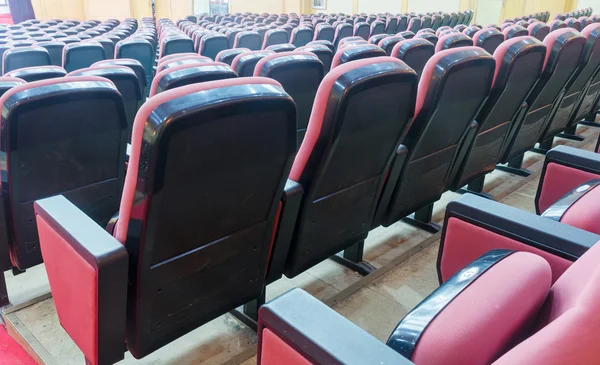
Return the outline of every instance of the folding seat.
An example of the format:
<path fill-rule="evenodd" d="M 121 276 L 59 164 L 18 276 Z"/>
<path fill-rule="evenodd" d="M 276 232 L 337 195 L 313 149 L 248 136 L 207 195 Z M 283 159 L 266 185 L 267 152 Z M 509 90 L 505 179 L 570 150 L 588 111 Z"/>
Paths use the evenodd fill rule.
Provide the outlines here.
<path fill-rule="evenodd" d="M 517 37 L 525 36 L 529 35 L 529 33 L 527 29 L 519 25 L 515 25 L 505 28 L 502 33 L 505 37 L 505 41 L 506 40 Z"/>
<path fill-rule="evenodd" d="M 385 33 L 381 34 L 375 35 L 369 38 L 368 43 L 378 45 L 380 41 L 384 39 L 389 37 L 389 35 Z"/>
<path fill-rule="evenodd" d="M 212 60 L 208 57 L 197 55 L 191 56 L 186 56 L 165 60 L 161 60 L 158 64 L 156 69 L 156 73 L 158 73 L 165 69 L 182 65 L 194 65 L 202 63 L 211 62 Z"/>
<path fill-rule="evenodd" d="M 451 34 L 463 34 L 457 30 L 453 29 L 446 29 L 438 33 L 437 36 L 440 38 L 446 35 Z"/>
<path fill-rule="evenodd" d="M 559 20 L 556 20 L 549 22 L 548 25 L 550 28 L 550 30 L 551 32 L 556 30 L 559 29 L 567 28 L 567 26 L 563 21 Z"/>
<path fill-rule="evenodd" d="M 392 16 L 388 16 L 386 20 L 386 24 L 385 31 L 388 35 L 393 35 L 397 32 L 398 24 L 398 20 L 397 18 Z"/>
<path fill-rule="evenodd" d="M 424 39 L 413 38 L 415 39 L 403 40 L 395 44 L 391 54 L 392 57 L 400 59 L 404 62 L 416 72 L 420 79 L 423 70 L 426 64 L 435 52 L 435 46 L 430 42 Z"/>
<path fill-rule="evenodd" d="M 334 39 L 332 43 L 334 44 L 336 48 L 339 46 L 339 43 L 342 39 L 353 36 L 353 27 L 349 24 L 341 24 L 336 27 L 336 30 L 334 35 Z"/>
<path fill-rule="evenodd" d="M 248 48 L 235 48 L 237 49 L 232 49 L 224 50 L 220 52 L 216 55 L 215 61 L 224 63 L 230 65 L 237 55 L 250 51 Z"/>
<path fill-rule="evenodd" d="M 488 53 L 493 54 L 500 44 L 504 42 L 504 35 L 498 30 L 494 28 L 484 28 L 479 31 L 473 36 L 473 45 L 482 48 L 488 52 Z"/>
<path fill-rule="evenodd" d="M 439 14 L 434 14 L 432 17 L 432 23 L 431 27 L 434 31 L 440 28 L 442 24 L 442 16 Z"/>
<path fill-rule="evenodd" d="M 123 58 L 136 60 L 143 66 L 145 73 L 143 78 L 145 84 L 150 83 L 152 76 L 155 53 L 154 46 L 148 40 L 142 39 L 136 39 L 128 38 L 117 43 L 115 47 L 115 58 L 119 59 Z"/>
<path fill-rule="evenodd" d="M 133 59 L 126 59 L 111 59 L 97 62 L 92 65 L 92 67 L 118 66 L 124 66 L 129 68 L 133 70 L 138 80 L 139 84 L 140 93 L 145 97 L 147 95 L 146 86 L 148 85 L 145 76 L 145 70 L 141 63 L 137 60 Z"/>
<path fill-rule="evenodd" d="M 564 28 L 552 32 L 543 40 L 548 51 L 541 78 L 527 100 L 527 107 L 514 130 L 514 135 L 509 137 L 506 150 L 501 162 L 509 162 L 509 166 L 499 168 L 513 173 L 527 176 L 529 172 L 521 170 L 522 155 L 535 146 L 547 126 L 555 104 L 560 102 L 561 94 L 580 65 L 587 39 L 577 31 L 571 28 Z"/>
<path fill-rule="evenodd" d="M 16 41 L 12 42 L 12 46 L 15 48 L 20 47 L 30 47 L 35 45 L 33 41 L 29 40 L 26 40 L 22 41 Z"/>
<path fill-rule="evenodd" d="M 462 33 L 463 33 L 463 31 L 468 27 L 463 24 L 459 24 L 457 25 L 452 29 L 454 29 Z"/>
<path fill-rule="evenodd" d="M 341 40 L 340 41 L 337 46 L 337 48 L 338 50 L 344 47 L 348 44 L 357 43 L 368 43 L 361 37 L 357 36 L 353 36 L 351 37 L 347 37 Z"/>
<path fill-rule="evenodd" d="M 293 165 L 290 179 L 299 183 L 304 191 L 304 202 L 297 219 L 284 272 L 287 277 L 293 277 L 340 251 L 354 245 L 359 246 L 368 234 L 370 221 L 379 196 L 379 189 L 389 162 L 410 122 L 416 96 L 417 78 L 415 72 L 400 61 L 389 57 L 376 57 L 348 63 L 333 69 L 325 78 L 319 88 L 307 132 Z"/>
<path fill-rule="evenodd" d="M 581 24 L 580 23 L 577 19 L 573 18 L 569 18 L 564 21 L 564 22 L 566 25 L 566 26 L 574 29 L 580 31 Z"/>
<path fill-rule="evenodd" d="M 331 49 L 325 45 L 316 44 L 312 45 L 310 44 L 303 47 L 299 47 L 294 51 L 301 52 L 309 52 L 315 54 L 319 59 L 323 65 L 324 69 L 324 73 L 328 73 L 330 71 L 334 55 Z"/>
<path fill-rule="evenodd" d="M 313 40 L 326 40 L 330 42 L 333 42 L 335 34 L 335 28 L 330 25 L 326 24 L 322 24 L 318 26 L 317 26 L 315 31 Z"/>
<path fill-rule="evenodd" d="M 127 128 L 121 96 L 109 80 L 93 77 L 77 78 L 65 77 L 29 83 L 11 87 L 0 99 L 3 112 L 3 127 L 4 137 L 0 143 L 7 162 L 3 167 L 4 183 L 1 233 L 0 266 L 3 272 L 15 266 L 15 272 L 28 269 L 42 262 L 33 206 L 34 200 L 61 194 L 101 224 L 106 224 L 118 208 L 124 176 Z"/>
<path fill-rule="evenodd" d="M 290 52 L 270 55 L 263 58 L 258 62 L 254 70 L 254 76 L 261 76 L 270 78 L 276 80 L 292 98 L 296 104 L 297 118 L 297 145 L 300 146 L 304 138 L 315 100 L 316 93 L 324 76 L 324 65 L 315 54 L 304 51 Z"/>
<path fill-rule="evenodd" d="M 473 40 L 467 36 L 461 33 L 450 33 L 452 34 L 447 34 L 440 37 L 436 45 L 436 53 L 445 50 L 453 48 L 462 47 L 471 47 L 473 44 Z"/>
<path fill-rule="evenodd" d="M 325 40 L 318 40 L 316 41 L 312 41 L 307 44 L 307 46 L 313 46 L 320 45 L 328 47 L 333 53 L 335 51 L 335 47 L 333 43 Z"/>
<path fill-rule="evenodd" d="M 42 66 L 51 65 L 51 61 L 49 53 L 45 48 L 33 46 L 31 47 L 23 47 L 7 49 L 2 56 L 2 72 L 5 74 L 16 69 L 37 66 Z"/>
<path fill-rule="evenodd" d="M 268 46 L 280 44 L 284 44 L 289 43 L 289 37 L 287 32 L 283 30 L 277 29 L 269 29 L 265 34 L 264 40 L 262 45 L 262 49 L 266 49 Z"/>
<path fill-rule="evenodd" d="M 80 42 L 78 43 L 68 44 L 63 48 L 62 67 L 68 72 L 70 72 L 79 69 L 89 67 L 96 62 L 105 60 L 104 48 L 98 42 Z"/>
<path fill-rule="evenodd" d="M 235 57 L 232 62 L 231 67 L 240 77 L 249 77 L 253 76 L 255 67 L 260 60 L 265 57 L 276 53 L 272 51 L 261 50 L 263 51 L 248 51 L 240 54 Z"/>
<path fill-rule="evenodd" d="M 404 38 L 399 36 L 389 36 L 379 41 L 378 46 L 384 50 L 388 56 L 392 56 L 392 51 L 395 45 L 400 42 L 404 40 Z"/>
<path fill-rule="evenodd" d="M 453 29 L 448 26 L 441 26 L 443 27 L 439 27 L 436 31 L 436 35 L 439 37 L 441 34 L 443 32 L 447 30 L 451 30 Z"/>
<path fill-rule="evenodd" d="M 194 43 L 189 37 L 181 35 L 166 35 L 160 42 L 159 54 L 159 58 L 169 55 L 181 53 L 194 52 Z"/>
<path fill-rule="evenodd" d="M 561 100 L 557 101 L 549 118 L 539 140 L 540 144 L 540 149 L 549 149 L 552 147 L 553 137 L 567 128 L 572 119 L 573 114 L 581 103 L 585 95 L 588 88 L 597 74 L 600 67 L 600 24 L 591 24 L 580 33 L 587 38 L 585 45 L 577 70 L 566 86 Z"/>
<path fill-rule="evenodd" d="M 531 36 L 509 39 L 502 43 L 494 53 L 496 64 L 496 72 L 489 97 L 475 119 L 478 125 L 472 144 L 465 151 L 463 160 L 457 162 L 458 172 L 453 181 L 449 181 L 450 189 L 455 191 L 468 184 L 471 192 L 482 193 L 485 174 L 492 172 L 500 161 L 506 140 L 518 121 L 519 115 L 523 104 L 533 89 L 541 74 L 546 54 L 546 46 Z"/>
<path fill-rule="evenodd" d="M 134 358 L 142 358 L 196 328 L 261 295 L 264 289 L 269 259 L 279 254 L 276 247 L 271 251 L 271 234 L 276 228 L 277 212 L 283 192 L 295 193 L 284 188 L 296 148 L 295 109 L 293 101 L 274 80 L 263 78 L 243 78 L 189 85 L 164 92 L 148 101 L 136 116 L 131 150 L 119 218 L 113 230 L 114 238 L 61 196 L 37 201 L 35 207 L 49 279 L 61 324 L 79 346 L 89 364 L 112 364 L 124 358 L 125 344 Z M 86 282 L 88 290 L 73 298 L 68 293 Z M 208 257 L 223 257 L 219 262 L 198 265 Z M 149 145 L 142 140 L 147 132 L 155 136 Z M 145 199 L 142 206 L 133 200 L 135 195 Z M 161 186 L 160 194 L 153 194 L 154 186 Z M 97 328 L 97 331 L 81 332 L 82 328 Z M 150 160 L 142 158 L 148 153 L 157 157 Z M 69 273 L 59 268 L 68 263 Z M 234 186 L 236 181 L 244 181 L 243 186 Z M 141 327 L 161 330 L 140 331 Z M 96 263 L 87 267 L 87 258 Z M 129 254 L 139 259 L 129 261 Z"/>
<path fill-rule="evenodd" d="M 470 25 L 473 15 L 473 10 L 468 10 L 466 15 L 464 24 L 466 25 Z"/>
<path fill-rule="evenodd" d="M 92 38 L 92 37 L 86 34 L 82 33 L 79 33 L 78 32 L 77 37 L 83 41 L 87 40 L 91 40 Z"/>
<path fill-rule="evenodd" d="M 528 26 L 529 35 L 530 35 L 536 38 L 541 41 L 543 41 L 545 37 L 549 34 L 550 30 L 549 26 L 544 23 L 538 22 L 532 24 Z"/>
<path fill-rule="evenodd" d="M 67 75 L 66 71 L 62 68 L 57 66 L 34 66 L 30 67 L 20 68 L 5 74 L 7 77 L 16 78 L 27 82 L 31 82 L 54 78 L 63 77 Z"/>
<path fill-rule="evenodd" d="M 477 26 L 469 26 L 463 30 L 463 34 L 464 34 L 472 38 L 479 30 L 481 30 L 482 29 Z"/>
<path fill-rule="evenodd" d="M 179 87 L 187 85 L 211 81 L 234 78 L 238 75 L 233 71 L 229 65 L 219 62 L 208 62 L 203 64 L 191 65 L 182 65 L 164 70 L 156 75 L 152 83 L 149 96 L 150 98 L 159 93 Z"/>
<path fill-rule="evenodd" d="M 454 28 L 458 23 L 458 14 L 457 14 L 454 12 L 453 11 L 450 15 L 450 21 L 448 25 L 449 26 L 452 28 Z"/>
<path fill-rule="evenodd" d="M 421 28 L 432 28 L 432 19 L 430 16 L 426 15 L 421 18 Z"/>
<path fill-rule="evenodd" d="M 418 102 L 412 125 L 403 143 L 406 148 L 402 155 L 398 155 L 392 165 L 382 193 L 384 197 L 390 197 L 389 204 L 379 203 L 372 228 L 381 224 L 387 227 L 414 212 L 414 218 L 406 221 L 430 232 L 437 232 L 440 227 L 430 222 L 434 203 L 439 199 L 456 173 L 455 166 L 460 158 L 459 153 L 471 143 L 477 126 L 474 120 L 490 93 L 495 70 L 495 59 L 478 46 L 454 48 L 438 52 L 426 63 L 419 83 Z"/>
<path fill-rule="evenodd" d="M 415 35 L 416 34 L 410 31 L 403 31 L 405 32 L 400 32 L 397 34 L 395 35 L 403 37 L 405 39 L 410 39 L 414 38 Z"/>
<path fill-rule="evenodd" d="M 421 19 L 418 17 L 413 17 L 408 21 L 407 31 L 410 31 L 414 33 L 421 29 Z"/>
<path fill-rule="evenodd" d="M 495 24 L 490 24 L 484 27 L 485 28 L 494 28 L 500 31 L 502 30 L 501 27 L 500 27 Z"/>
<path fill-rule="evenodd" d="M 416 35 L 414 38 L 424 39 L 430 42 L 435 46 L 436 46 L 438 41 L 438 37 L 435 34 L 431 33 L 421 33 L 423 34 Z"/>
<path fill-rule="evenodd" d="M 398 27 L 396 28 L 396 32 L 400 32 L 405 31 L 408 29 L 408 17 L 404 15 L 402 15 L 397 18 L 398 20 Z"/>
<path fill-rule="evenodd" d="M 367 58 L 386 56 L 386 53 L 382 49 L 375 45 L 369 44 L 359 44 L 338 49 L 332 61 L 331 70 L 341 65 L 349 62 Z"/>
<path fill-rule="evenodd" d="M 464 21 L 465 19 L 466 13 L 461 11 L 461 12 L 458 13 L 458 18 L 456 26 L 460 25 L 464 25 Z"/>
<path fill-rule="evenodd" d="M 436 33 L 433 29 L 429 28 L 424 28 L 420 30 L 415 34 L 418 35 L 419 35 L 423 33 L 427 33 L 436 35 Z"/>
<path fill-rule="evenodd" d="M 370 34 L 370 26 L 368 23 L 364 22 L 359 22 L 354 25 L 354 29 L 353 34 L 356 37 L 360 37 L 366 41 L 369 38 Z"/>
<path fill-rule="evenodd" d="M 385 31 L 385 23 L 381 21 L 375 21 L 370 24 L 370 32 L 369 37 L 375 36 L 376 35 L 387 34 Z"/>
<path fill-rule="evenodd" d="M 593 23 L 591 19 L 590 18 L 586 16 L 583 16 L 577 19 L 580 24 L 580 30 L 583 31 L 587 25 L 589 25 Z"/>
<path fill-rule="evenodd" d="M 450 14 L 446 13 L 443 13 L 442 15 L 442 19 L 441 26 L 449 26 L 450 22 Z"/>
<path fill-rule="evenodd" d="M 302 26 L 293 29 L 290 41 L 294 46 L 299 47 L 303 46 L 313 40 L 313 30 L 310 28 Z"/>

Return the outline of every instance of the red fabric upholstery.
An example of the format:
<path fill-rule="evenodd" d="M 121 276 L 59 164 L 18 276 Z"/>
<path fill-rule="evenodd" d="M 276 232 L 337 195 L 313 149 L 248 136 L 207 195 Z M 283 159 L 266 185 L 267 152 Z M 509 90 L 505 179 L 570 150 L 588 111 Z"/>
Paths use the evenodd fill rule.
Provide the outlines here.
<path fill-rule="evenodd" d="M 596 234 L 600 234 L 600 187 L 595 187 L 589 191 L 572 205 L 567 210 L 563 215 L 560 221 L 564 223 Z"/>
<path fill-rule="evenodd" d="M 0 365 L 39 365 L 36 361 L 28 355 L 26 351 L 11 337 L 3 326 L 0 326 Z"/>
<path fill-rule="evenodd" d="M 173 99 L 189 94 L 217 88 L 239 85 L 260 84 L 268 84 L 282 87 L 279 83 L 272 79 L 260 77 L 255 77 L 251 78 L 237 78 L 220 80 L 197 84 L 188 85 L 163 92 L 151 98 L 141 107 L 136 115 L 132 129 L 131 148 L 131 153 L 127 169 L 119 212 L 119 219 L 116 224 L 114 232 L 114 236 L 120 243 L 125 243 L 127 235 L 129 221 L 131 216 L 133 203 L 138 176 L 138 172 L 143 133 L 145 124 L 151 112 L 160 105 Z"/>
<path fill-rule="evenodd" d="M 444 45 L 444 43 L 447 39 L 452 38 L 455 34 L 459 34 L 457 33 L 448 33 L 448 34 L 441 35 L 436 44 L 435 51 L 437 53 L 441 51 Z"/>
<path fill-rule="evenodd" d="M 404 63 L 396 58 L 385 56 L 380 57 L 368 58 L 350 62 L 331 69 L 331 70 L 323 79 L 316 93 L 315 100 L 307 128 L 306 133 L 292 166 L 289 178 L 294 181 L 300 181 L 300 178 L 321 132 L 322 125 L 332 87 L 339 78 L 347 72 L 362 67 L 377 63 L 388 62 Z"/>
<path fill-rule="evenodd" d="M 172 67 L 163 70 L 157 73 L 153 79 L 149 93 L 149 97 L 152 97 L 156 95 L 157 88 L 159 83 L 164 76 L 170 73 L 184 69 L 189 68 L 203 66 L 213 66 L 217 65 L 230 67 L 226 64 L 221 62 L 204 62 L 196 64 L 185 64 Z"/>
<path fill-rule="evenodd" d="M 262 342 L 260 364 L 257 365 L 310 365 L 313 364 L 281 339 L 268 328 L 264 328 L 262 331 Z"/>
<path fill-rule="evenodd" d="M 512 365 L 516 364 L 539 365 L 556 365 L 569 364 L 588 365 L 597 364 L 600 357 L 600 330 L 600 275 L 600 270 L 598 264 L 600 260 L 600 243 L 596 243 L 568 269 L 552 287 L 538 321 L 538 328 L 542 329 L 516 346 L 494 363 L 494 365 Z"/>
<path fill-rule="evenodd" d="M 593 179 L 599 179 L 599 175 L 588 172 L 575 168 L 569 167 L 555 163 L 549 163 L 546 167 L 545 175 L 543 177 L 543 182 L 540 190 L 538 204 L 538 211 L 543 212 L 547 209 L 563 196 L 573 189 L 582 184 Z"/>
<path fill-rule="evenodd" d="M 556 281 L 572 264 L 572 262 L 546 252 L 495 233 L 453 217 L 448 220 L 442 255 L 440 261 L 440 273 L 443 281 L 445 281 L 468 264 L 489 251 L 493 249 L 505 249 L 528 252 L 538 255 L 545 259 L 550 265 L 552 269 L 552 282 Z"/>
<path fill-rule="evenodd" d="M 496 62 L 496 67 L 492 84 L 492 88 L 494 86 L 498 74 L 501 68 L 503 58 L 510 47 L 514 44 L 526 38 L 535 39 L 534 37 L 528 36 L 522 37 L 517 37 L 507 40 L 503 42 L 498 46 L 494 52 L 493 56 Z"/>
<path fill-rule="evenodd" d="M 41 249 L 50 283 L 54 301 L 58 312 L 59 321 L 85 356 L 93 365 L 97 364 L 98 356 L 97 341 L 98 337 L 97 272 L 95 268 L 82 258 L 80 254 L 41 217 L 36 215 L 39 238 L 42 243 Z"/>
<path fill-rule="evenodd" d="M 254 76 L 260 76 L 261 71 L 263 66 L 269 61 L 278 58 L 288 56 L 299 56 L 297 55 L 311 56 L 317 59 L 319 58 L 313 53 L 304 51 L 293 50 L 295 51 L 275 53 L 262 58 L 256 65 L 254 71 Z"/>
<path fill-rule="evenodd" d="M 552 53 L 551 51 L 558 37 L 566 33 L 572 32 L 574 30 L 571 28 L 561 28 L 563 29 L 558 29 L 549 33 L 546 37 L 543 42 L 546 46 L 548 51 L 547 51 L 543 67 L 544 70 L 545 68 L 549 58 Z"/>
<path fill-rule="evenodd" d="M 420 337 L 411 359 L 416 364 L 438 365 L 457 364 L 489 364 L 505 352 L 507 348 L 527 335 L 545 300 L 551 285 L 551 268 L 544 259 L 536 255 L 524 252 L 515 252 L 490 268 L 472 283 L 440 312 L 427 327 Z"/>

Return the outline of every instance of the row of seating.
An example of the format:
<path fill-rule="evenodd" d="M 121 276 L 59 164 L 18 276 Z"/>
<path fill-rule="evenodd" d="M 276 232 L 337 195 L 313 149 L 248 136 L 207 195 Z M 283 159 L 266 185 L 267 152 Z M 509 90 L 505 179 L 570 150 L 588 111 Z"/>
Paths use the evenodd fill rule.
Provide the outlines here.
<path fill-rule="evenodd" d="M 598 303 L 600 276 L 597 261 L 600 257 L 600 229 L 597 224 L 600 208 L 597 203 L 600 196 L 600 154 L 567 147 L 558 147 L 547 154 L 536 198 L 536 206 L 539 216 L 486 199 L 468 194 L 448 204 L 439 251 L 437 270 L 440 286 L 401 320 L 384 343 L 371 336 L 302 290 L 295 289 L 264 305 L 259 312 L 259 332 L 257 365 L 290 364 L 328 364 L 334 361 L 346 364 L 512 364 L 543 364 L 547 365 L 572 364 L 591 365 L 597 363 L 600 353 L 596 345 L 600 335 L 597 329 L 600 322 Z"/>
<path fill-rule="evenodd" d="M 555 16 L 555 20 L 563 20 L 563 21 L 569 18 L 578 18 L 584 16 L 591 16 L 594 10 L 590 7 L 582 9 L 580 9 L 572 12 L 564 13 L 560 13 Z"/>

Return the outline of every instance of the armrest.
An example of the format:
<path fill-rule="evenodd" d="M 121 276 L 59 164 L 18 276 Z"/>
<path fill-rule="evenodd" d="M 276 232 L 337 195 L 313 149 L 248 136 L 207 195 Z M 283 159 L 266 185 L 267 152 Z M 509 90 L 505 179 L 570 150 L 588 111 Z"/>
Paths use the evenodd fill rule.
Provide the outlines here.
<path fill-rule="evenodd" d="M 276 364 L 289 364 L 293 358 L 296 364 L 314 364 L 318 365 L 333 364 L 358 365 L 379 364 L 409 365 L 414 364 L 360 328 L 301 289 L 294 289 L 262 306 L 259 311 L 259 320 L 257 364 L 261 365 Z"/>
<path fill-rule="evenodd" d="M 383 218 L 390 202 L 390 200 L 394 191 L 398 180 L 405 163 L 408 153 L 408 148 L 401 144 L 398 148 L 389 168 L 389 172 L 385 179 L 376 210 L 371 226 L 371 230 L 381 225 L 383 221 Z"/>
<path fill-rule="evenodd" d="M 534 253 L 546 259 L 551 267 L 554 281 L 576 260 L 600 239 L 598 235 L 517 209 L 500 203 L 470 194 L 465 194 L 447 205 L 444 225 L 437 264 L 440 282 L 443 282 L 474 260 L 493 249 L 507 249 Z"/>
<path fill-rule="evenodd" d="M 56 196 L 34 202 L 34 206 L 41 248 L 57 312 L 62 326 L 82 351 L 88 363 L 94 365 L 112 364 L 124 358 L 124 349 L 127 295 L 128 265 L 128 255 L 126 249 L 108 233 L 63 196 Z"/>
<path fill-rule="evenodd" d="M 541 214 L 562 197 L 578 186 L 591 180 L 600 178 L 600 154 L 566 146 L 560 146 L 554 148 L 548 152 L 546 156 L 535 199 L 536 213 Z"/>
<path fill-rule="evenodd" d="M 465 158 L 471 150 L 477 133 L 479 129 L 479 124 L 477 121 L 473 121 L 466 130 L 464 135 L 458 146 L 458 152 L 449 173 L 446 184 L 446 189 L 451 189 L 455 181 L 459 171 L 464 162 Z M 461 187 L 456 187 L 457 190 Z"/>
<path fill-rule="evenodd" d="M 273 245 L 270 256 L 270 262 L 267 271 L 267 284 L 271 283 L 281 278 L 283 273 L 294 231 L 303 196 L 303 187 L 297 182 L 288 179 L 286 183 L 280 205 L 278 217 L 275 222 L 277 229 L 274 239 Z"/>

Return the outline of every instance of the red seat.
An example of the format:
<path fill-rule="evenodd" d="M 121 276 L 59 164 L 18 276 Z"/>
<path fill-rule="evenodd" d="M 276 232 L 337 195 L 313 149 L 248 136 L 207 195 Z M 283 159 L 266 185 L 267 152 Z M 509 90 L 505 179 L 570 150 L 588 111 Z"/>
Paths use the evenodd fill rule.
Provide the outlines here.
<path fill-rule="evenodd" d="M 2 56 L 2 72 L 5 74 L 11 71 L 21 68 L 37 66 L 46 66 L 51 65 L 51 59 L 49 53 L 44 47 L 32 46 L 30 47 L 21 47 L 9 49 L 4 52 Z"/>
<path fill-rule="evenodd" d="M 219 62 L 205 62 L 205 63 L 181 65 L 165 69 L 156 75 L 152 83 L 149 95 L 151 97 L 164 91 L 183 86 L 192 84 L 238 77 L 237 74 L 233 71 L 229 65 Z"/>
<path fill-rule="evenodd" d="M 219 34 L 209 34 L 202 37 L 199 42 L 198 53 L 202 56 L 204 56 L 213 60 L 215 59 L 219 52 L 223 50 L 228 49 L 228 40 L 226 36 Z"/>
<path fill-rule="evenodd" d="M 504 35 L 498 30 L 494 28 L 484 28 L 474 34 L 473 38 L 473 45 L 480 47 L 487 51 L 488 53 L 493 54 L 498 47 L 504 40 Z"/>
<path fill-rule="evenodd" d="M 340 47 L 334 57 L 332 61 L 331 68 L 333 69 L 338 66 L 349 62 L 361 59 L 375 57 L 386 56 L 385 52 L 377 46 L 369 44 L 360 44 L 356 45 L 348 44 L 349 45 L 344 44 L 344 46 Z"/>
<path fill-rule="evenodd" d="M 420 78 L 426 64 L 435 52 L 435 46 L 429 41 L 422 39 L 409 39 L 398 42 L 394 47 L 390 56 L 400 59 L 413 69 Z"/>
<path fill-rule="evenodd" d="M 520 37 L 529 35 L 529 31 L 525 28 L 522 26 L 518 25 L 514 25 L 506 28 L 501 32 L 504 34 L 505 40 L 508 40 L 516 37 Z"/>
<path fill-rule="evenodd" d="M 548 34 L 549 34 L 550 30 L 549 26 L 544 23 L 540 22 L 535 22 L 537 23 L 530 24 L 527 29 L 528 29 L 529 35 L 530 35 L 536 38 L 541 41 L 543 41 Z"/>
<path fill-rule="evenodd" d="M 299 47 L 304 46 L 308 43 L 313 40 L 313 31 L 310 27 L 300 26 L 293 29 L 289 42 L 293 44 L 294 46 Z"/>
<path fill-rule="evenodd" d="M 275 52 L 263 50 L 264 51 L 250 51 L 238 54 L 232 61 L 231 68 L 241 77 L 250 77 L 254 75 L 254 71 L 255 67 L 260 60 L 265 57 L 271 55 L 275 54 Z"/>
<path fill-rule="evenodd" d="M 234 60 L 236 56 L 242 53 L 250 51 L 248 48 L 235 48 L 237 49 L 232 49 L 224 50 L 218 53 L 215 59 L 216 62 L 222 62 L 231 65 L 232 61 Z"/>
<path fill-rule="evenodd" d="M 379 41 L 378 46 L 384 50 L 388 56 L 392 56 L 392 52 L 396 44 L 404 40 L 404 38 L 399 36 L 389 36 L 384 38 Z"/>
<path fill-rule="evenodd" d="M 438 40 L 435 49 L 436 53 L 445 50 L 460 47 L 472 47 L 473 43 L 473 40 L 467 36 L 461 33 L 451 33 L 441 36 Z"/>

